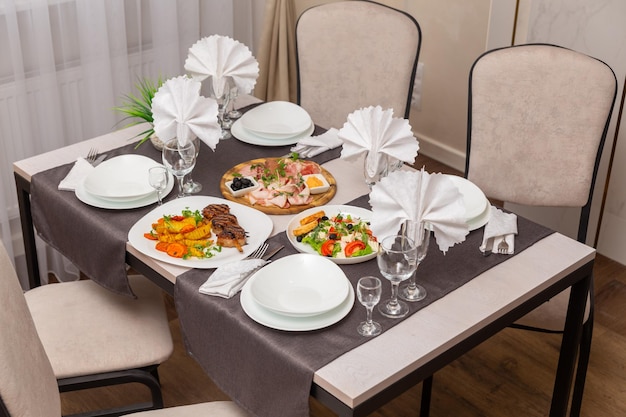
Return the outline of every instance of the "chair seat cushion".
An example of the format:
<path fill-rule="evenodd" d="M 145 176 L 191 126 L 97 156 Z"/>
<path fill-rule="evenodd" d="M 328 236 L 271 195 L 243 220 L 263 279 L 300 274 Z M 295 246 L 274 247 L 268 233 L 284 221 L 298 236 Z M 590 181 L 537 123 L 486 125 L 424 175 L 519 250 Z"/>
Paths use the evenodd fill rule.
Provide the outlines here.
<path fill-rule="evenodd" d="M 128 279 L 138 299 L 118 295 L 89 280 L 46 285 L 28 291 L 25 295 L 38 332 L 57 379 L 157 365 L 168 359 L 174 350 L 161 290 L 143 276 L 133 276 Z"/>
<path fill-rule="evenodd" d="M 239 407 L 234 402 L 228 401 L 214 401 L 212 402 L 202 403 L 184 406 L 180 406 L 131 414 L 132 417 L 196 417 L 200 416 L 215 417 L 249 417 L 249 414 Z"/>

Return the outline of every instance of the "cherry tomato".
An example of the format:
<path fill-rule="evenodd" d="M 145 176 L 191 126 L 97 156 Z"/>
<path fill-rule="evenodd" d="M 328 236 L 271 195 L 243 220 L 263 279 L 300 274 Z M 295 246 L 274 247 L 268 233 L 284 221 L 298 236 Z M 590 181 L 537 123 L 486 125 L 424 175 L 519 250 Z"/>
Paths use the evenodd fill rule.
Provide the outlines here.
<path fill-rule="evenodd" d="M 358 240 L 354 240 L 354 241 L 348 243 L 345 248 L 344 251 L 346 257 L 350 257 L 357 251 L 362 250 L 366 248 L 366 246 L 364 242 Z"/>
<path fill-rule="evenodd" d="M 333 240 L 327 240 L 322 244 L 321 249 L 321 254 L 324 256 L 332 256 L 334 247 L 335 245 L 335 241 Z"/>

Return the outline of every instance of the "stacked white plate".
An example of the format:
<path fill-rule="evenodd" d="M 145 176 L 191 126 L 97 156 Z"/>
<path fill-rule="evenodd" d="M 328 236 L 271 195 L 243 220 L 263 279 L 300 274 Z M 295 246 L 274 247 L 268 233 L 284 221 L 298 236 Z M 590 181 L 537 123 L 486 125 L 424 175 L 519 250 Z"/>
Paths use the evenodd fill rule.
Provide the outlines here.
<path fill-rule="evenodd" d="M 264 146 L 283 146 L 297 143 L 301 139 L 311 135 L 314 130 L 314 124 L 309 114 L 301 107 L 293 103 L 284 101 L 274 101 L 259 105 L 247 112 L 231 126 L 231 133 L 241 141 L 252 144 Z"/>
<path fill-rule="evenodd" d="M 295 254 L 274 261 L 254 274 L 243 287 L 240 298 L 242 307 L 248 316 L 259 323 L 272 328 L 289 331 L 306 331 L 320 329 L 336 323 L 348 314 L 354 303 L 354 291 L 351 284 L 339 266 L 326 258 L 310 254 Z"/>
<path fill-rule="evenodd" d="M 453 182 L 462 195 L 466 210 L 466 221 L 469 227 L 470 231 L 480 228 L 488 222 L 490 217 L 490 202 L 480 188 L 470 181 L 462 177 L 453 175 L 447 175 Z"/>
<path fill-rule="evenodd" d="M 157 202 L 156 192 L 150 185 L 148 180 L 149 168 L 162 165 L 150 158 L 140 155 L 129 154 L 115 157 L 103 162 L 92 170 L 81 184 L 75 190 L 76 196 L 85 203 L 99 208 L 116 209 L 125 209 L 141 207 Z M 168 186 L 162 196 L 166 195 L 172 190 L 174 183 L 171 173 Z"/>

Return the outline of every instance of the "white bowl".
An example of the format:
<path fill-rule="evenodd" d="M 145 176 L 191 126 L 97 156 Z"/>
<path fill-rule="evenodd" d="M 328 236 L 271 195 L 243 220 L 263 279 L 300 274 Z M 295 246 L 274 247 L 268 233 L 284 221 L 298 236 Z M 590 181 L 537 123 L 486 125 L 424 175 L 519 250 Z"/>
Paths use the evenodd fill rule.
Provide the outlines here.
<path fill-rule="evenodd" d="M 128 201 L 128 200 L 141 198 L 155 192 L 149 183 L 149 168 L 162 165 L 154 160 L 145 156 L 129 154 L 115 157 L 103 162 L 92 170 L 87 176 L 84 181 L 84 190 L 97 197 L 110 200 Z"/>
<path fill-rule="evenodd" d="M 340 305 L 348 296 L 350 284 L 340 267 L 330 260 L 320 256 L 308 254 L 295 254 L 278 259 L 256 272 L 250 280 L 250 292 L 255 301 L 264 308 L 282 315 L 306 317 L 324 313 Z"/>
<path fill-rule="evenodd" d="M 312 120 L 308 113 L 301 107 L 293 103 L 282 101 L 273 101 L 258 106 L 245 113 L 241 118 L 241 122 L 244 128 L 263 137 L 278 138 L 288 138 L 299 134 L 310 128 L 312 124 Z"/>
<path fill-rule="evenodd" d="M 446 175 L 454 184 L 462 195 L 466 211 L 466 220 L 468 223 L 474 223 L 483 217 L 485 212 L 490 206 L 489 202 L 485 195 L 480 188 L 470 181 L 462 177 L 453 175 Z"/>
<path fill-rule="evenodd" d="M 252 182 L 252 186 L 237 190 L 232 189 L 232 184 L 234 180 L 234 179 L 226 182 L 225 184 L 228 189 L 233 196 L 235 197 L 239 197 L 244 195 L 259 188 L 261 186 L 260 185 L 253 176 L 247 176 L 243 178 L 247 178 L 248 179 Z"/>
<path fill-rule="evenodd" d="M 317 178 L 322 184 L 318 186 L 310 187 L 309 185 L 310 193 L 313 194 L 319 194 L 324 193 L 328 191 L 330 187 L 330 185 L 326 179 L 322 174 L 311 174 L 307 175 L 303 175 L 302 177 L 306 183 L 308 179 L 312 177 Z"/>

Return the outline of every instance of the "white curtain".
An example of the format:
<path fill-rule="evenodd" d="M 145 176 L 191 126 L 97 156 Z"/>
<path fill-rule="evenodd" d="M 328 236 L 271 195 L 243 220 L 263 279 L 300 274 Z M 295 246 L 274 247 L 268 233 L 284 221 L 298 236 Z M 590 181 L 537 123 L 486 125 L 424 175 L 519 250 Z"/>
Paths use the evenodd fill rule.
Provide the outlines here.
<path fill-rule="evenodd" d="M 216 33 L 233 37 L 254 49 L 256 29 L 249 26 L 258 19 L 251 15 L 260 12 L 253 0 L 0 0 L 0 239 L 17 261 L 16 266 L 24 282 L 23 249 L 12 162 L 107 133 L 119 127 L 121 116 L 111 110 L 120 103 L 121 96 L 132 91 L 139 77 L 167 78 L 185 73 L 183 66 L 189 47 L 201 37 Z M 76 272 L 72 266 L 64 265 L 70 274 Z M 42 269 L 44 275 L 50 267 L 44 263 Z M 54 269 L 60 269 L 57 258 Z"/>

